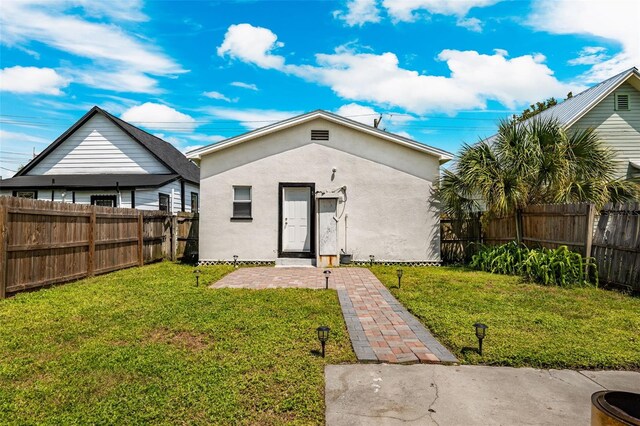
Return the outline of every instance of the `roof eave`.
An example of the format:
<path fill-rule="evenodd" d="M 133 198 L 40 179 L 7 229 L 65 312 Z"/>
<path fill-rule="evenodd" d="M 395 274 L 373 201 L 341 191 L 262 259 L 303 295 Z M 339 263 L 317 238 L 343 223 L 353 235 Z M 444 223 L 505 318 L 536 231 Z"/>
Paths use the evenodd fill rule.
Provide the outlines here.
<path fill-rule="evenodd" d="M 200 161 L 203 155 L 208 155 L 221 150 L 226 149 L 244 142 L 255 139 L 273 132 L 283 130 L 308 121 L 318 118 L 323 118 L 329 121 L 347 126 L 381 138 L 389 140 L 414 150 L 437 157 L 441 161 L 445 162 L 453 159 L 453 154 L 439 149 L 423 145 L 418 142 L 376 129 L 354 121 L 321 110 L 317 110 L 309 113 L 305 114 L 240 135 L 187 153 L 187 158 Z"/>
<path fill-rule="evenodd" d="M 622 78 L 618 83 L 613 86 L 596 98 L 588 105 L 582 110 L 574 117 L 565 124 L 565 128 L 569 128 L 574 124 L 582 118 L 597 105 L 603 100 L 617 89 L 623 84 L 627 82 L 631 77 L 635 77 L 640 79 L 640 74 L 636 68 L 633 68 L 628 71 L 627 75 Z"/>

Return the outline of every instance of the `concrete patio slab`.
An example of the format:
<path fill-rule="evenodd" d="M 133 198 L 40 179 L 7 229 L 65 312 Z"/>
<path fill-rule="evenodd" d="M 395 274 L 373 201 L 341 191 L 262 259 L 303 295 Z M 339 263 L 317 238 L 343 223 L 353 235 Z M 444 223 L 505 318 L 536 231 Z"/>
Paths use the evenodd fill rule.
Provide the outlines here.
<path fill-rule="evenodd" d="M 399 424 L 438 425 L 588 425 L 590 421 L 590 395 L 604 388 L 640 392 L 640 372 L 627 372 L 591 371 L 520 369 L 505 367 L 424 365 L 355 365 L 327 366 L 325 370 L 326 386 L 326 423 L 331 426 L 362 425 L 395 425 Z"/>
<path fill-rule="evenodd" d="M 423 325 L 401 305 L 368 268 L 332 268 L 329 280 L 329 288 L 337 290 L 342 311 L 356 357 L 361 362 L 416 363 L 457 363 L 455 356 L 435 339 Z M 325 277 L 322 269 L 310 268 L 287 268 L 258 267 L 238 269 L 212 285 L 213 288 L 248 288 L 253 289 L 300 288 L 323 289 L 326 285 Z"/>

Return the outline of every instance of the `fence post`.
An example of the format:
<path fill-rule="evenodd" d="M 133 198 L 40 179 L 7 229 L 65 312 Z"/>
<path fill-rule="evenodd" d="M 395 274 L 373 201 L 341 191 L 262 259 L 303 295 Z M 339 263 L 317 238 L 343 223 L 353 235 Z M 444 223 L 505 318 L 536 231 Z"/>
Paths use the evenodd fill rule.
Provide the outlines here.
<path fill-rule="evenodd" d="M 590 258 L 592 251 L 593 235 L 594 231 L 595 209 L 594 204 L 590 203 L 587 206 L 586 218 L 585 241 L 585 256 L 587 259 L 585 263 L 585 277 L 588 278 Z"/>
<path fill-rule="evenodd" d="M 0 299 L 4 299 L 6 297 L 6 293 L 8 270 L 8 262 L 7 258 L 8 254 L 7 247 L 8 249 L 8 207 L 4 201 L 6 200 L 0 200 L 0 273 Z"/>
<path fill-rule="evenodd" d="M 172 215 L 171 218 L 171 260 L 176 262 L 177 258 L 177 235 L 178 231 L 177 226 L 178 224 L 177 219 L 177 215 Z"/>
<path fill-rule="evenodd" d="M 143 222 L 143 214 L 141 210 L 138 214 L 138 262 L 139 266 L 144 266 L 144 254 L 143 249 L 144 245 Z"/>
<path fill-rule="evenodd" d="M 89 244 L 88 263 L 88 267 L 87 276 L 94 276 L 95 266 L 95 248 L 96 226 L 96 206 L 90 206 L 91 211 L 89 223 Z"/>

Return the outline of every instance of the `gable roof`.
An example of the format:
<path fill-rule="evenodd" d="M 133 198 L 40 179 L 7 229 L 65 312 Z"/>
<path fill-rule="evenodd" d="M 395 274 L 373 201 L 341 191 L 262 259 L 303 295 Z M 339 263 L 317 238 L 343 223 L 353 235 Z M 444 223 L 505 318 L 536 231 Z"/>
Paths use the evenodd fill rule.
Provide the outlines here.
<path fill-rule="evenodd" d="M 140 144 L 150 152 L 153 156 L 174 173 L 186 180 L 198 184 L 199 182 L 199 168 L 187 158 L 171 144 L 119 118 L 114 116 L 95 105 L 80 119 L 17 173 L 14 177 L 23 176 L 60 145 L 80 127 L 96 114 L 102 114 L 134 140 Z"/>
<path fill-rule="evenodd" d="M 381 130 L 341 116 L 322 110 L 316 110 L 311 112 L 296 116 L 237 136 L 191 151 L 187 153 L 187 158 L 200 160 L 204 156 L 259 137 L 295 126 L 318 118 L 322 118 L 334 123 L 340 124 L 353 129 L 378 137 L 421 152 L 435 156 L 443 163 L 452 159 L 454 155 L 443 150 L 423 144 L 408 138 Z"/>
<path fill-rule="evenodd" d="M 552 107 L 544 111 L 531 118 L 542 119 L 552 118 L 558 120 L 564 127 L 569 127 L 575 123 L 607 96 L 634 75 L 640 81 L 640 74 L 637 68 L 633 67 L 618 74 Z"/>

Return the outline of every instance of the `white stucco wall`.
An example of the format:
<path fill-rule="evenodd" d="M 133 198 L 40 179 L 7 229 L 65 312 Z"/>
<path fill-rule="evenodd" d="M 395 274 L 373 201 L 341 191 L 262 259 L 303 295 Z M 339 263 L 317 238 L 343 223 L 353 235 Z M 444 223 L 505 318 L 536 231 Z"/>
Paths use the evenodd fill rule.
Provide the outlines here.
<path fill-rule="evenodd" d="M 338 249 L 345 249 L 345 218 L 348 218 L 347 250 L 357 260 L 368 260 L 371 253 L 380 261 L 439 261 L 439 212 L 431 200 L 433 183 L 438 175 L 439 162 L 436 157 L 321 119 L 313 121 L 250 141 L 204 156 L 201 162 L 200 260 L 231 260 L 235 253 L 242 260 L 273 260 L 277 258 L 279 218 L 278 182 L 316 183 L 316 191 L 334 190 L 344 185 L 347 189 L 347 201 L 338 205 L 338 215 L 345 209 L 338 223 Z M 250 185 L 252 189 L 252 222 L 231 222 L 233 185 Z M 310 129 L 330 130 L 330 141 L 310 141 Z M 332 167 L 338 168 L 332 177 Z"/>

